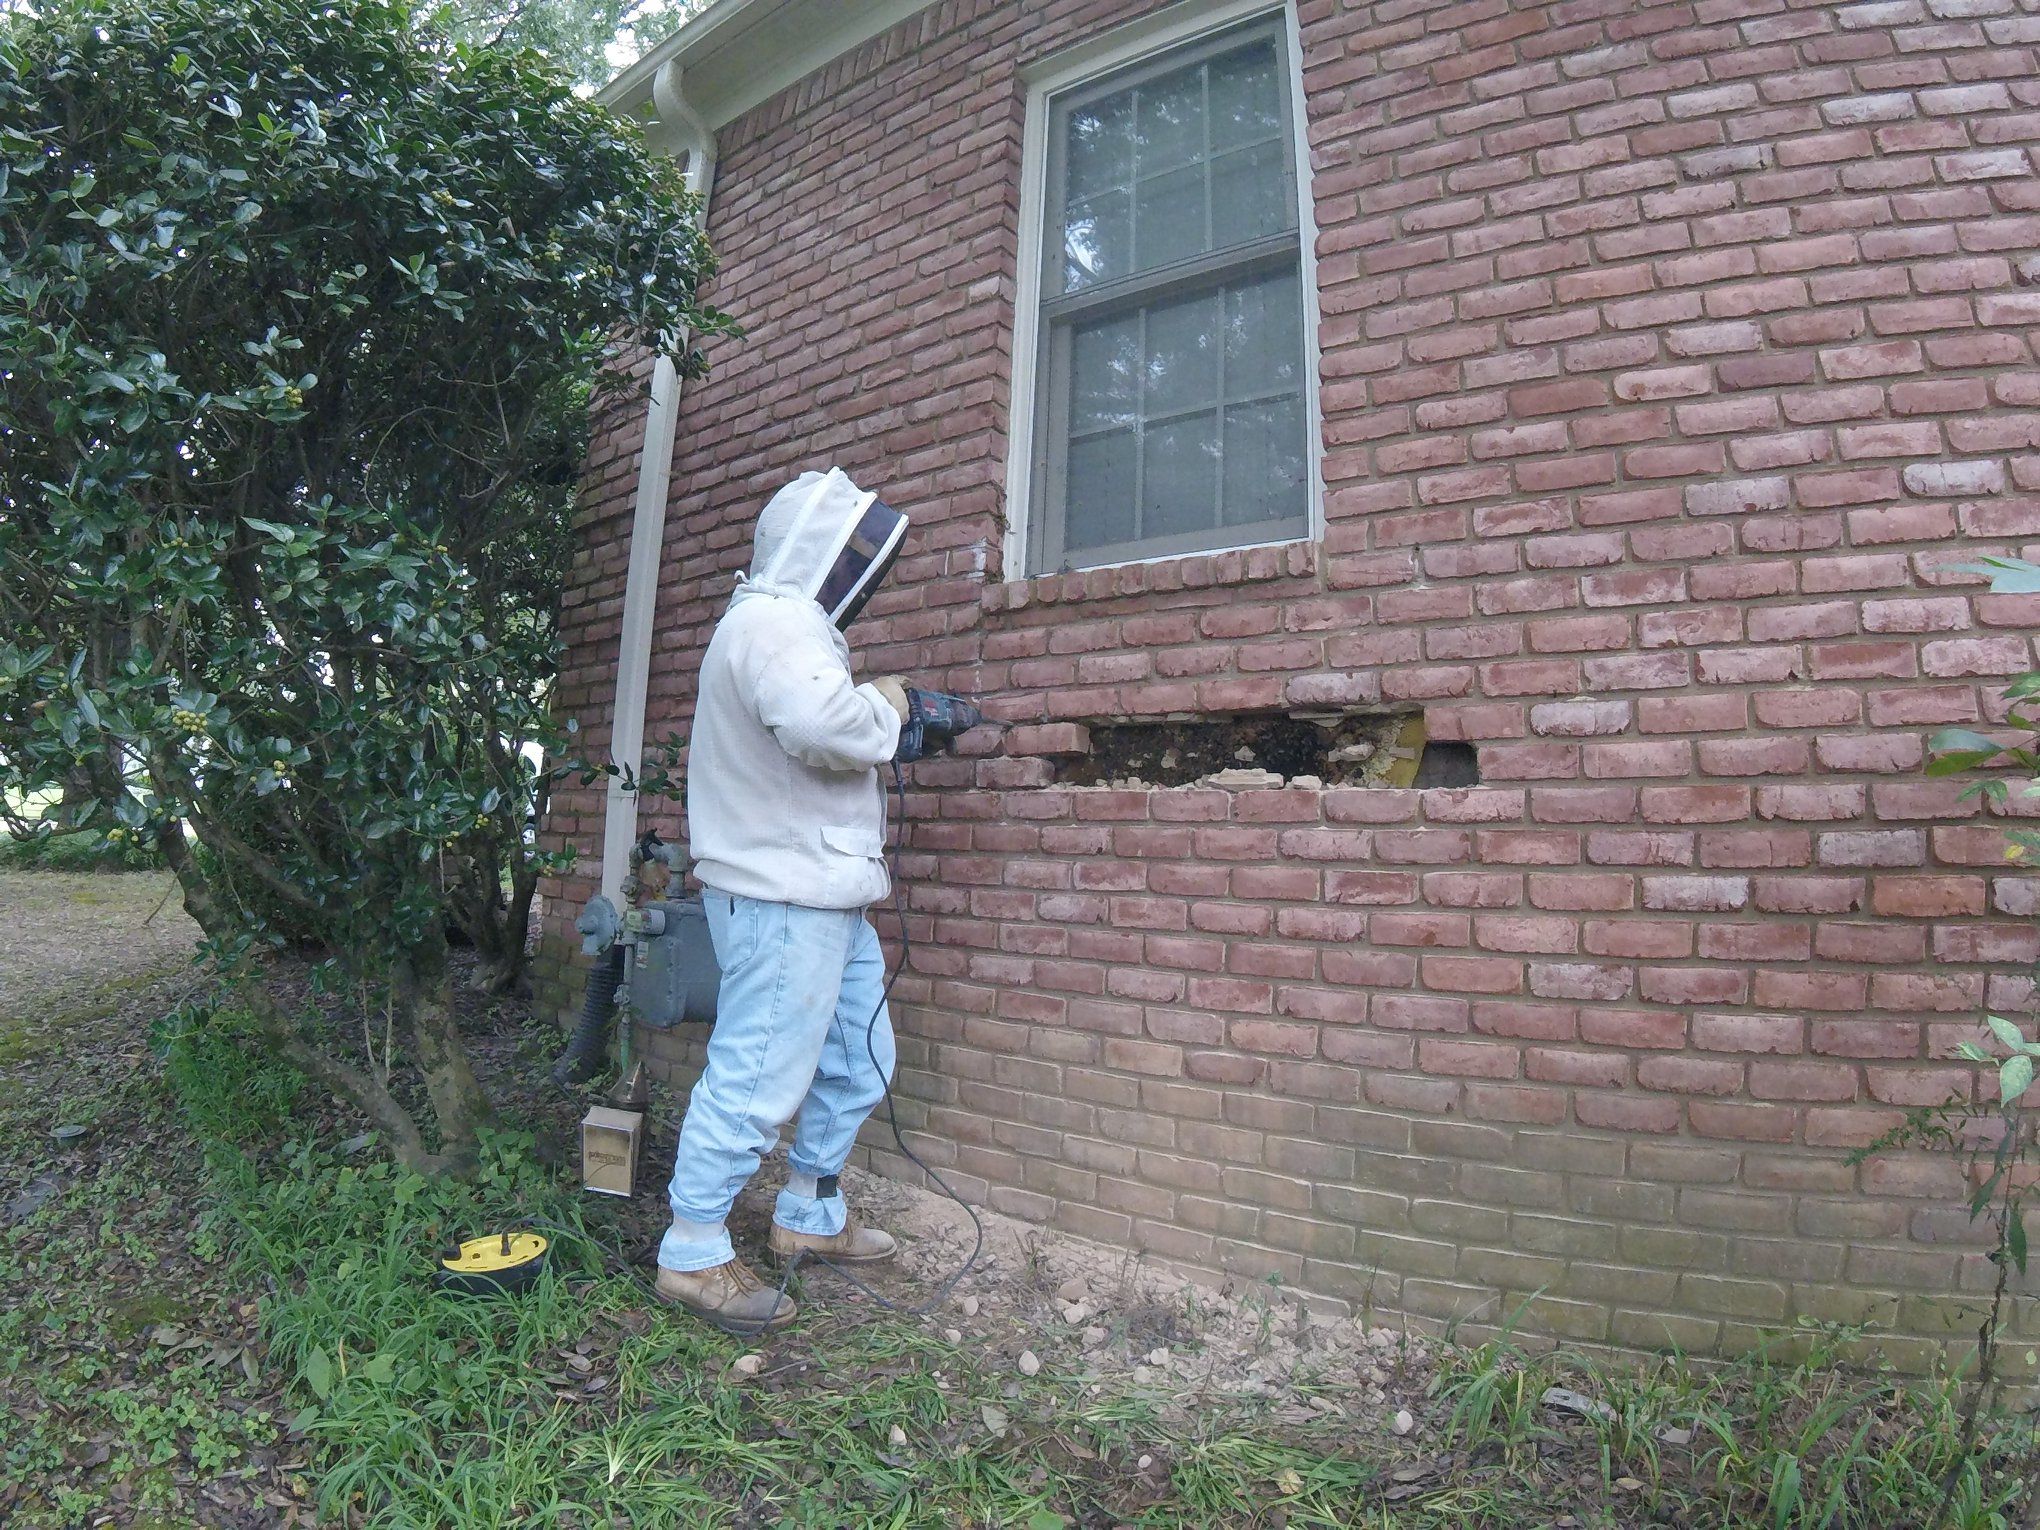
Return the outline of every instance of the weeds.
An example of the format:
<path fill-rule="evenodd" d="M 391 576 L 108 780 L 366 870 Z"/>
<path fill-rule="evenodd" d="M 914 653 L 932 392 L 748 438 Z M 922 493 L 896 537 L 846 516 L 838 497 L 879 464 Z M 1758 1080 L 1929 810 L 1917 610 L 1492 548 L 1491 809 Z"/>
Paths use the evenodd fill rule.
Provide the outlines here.
<path fill-rule="evenodd" d="M 2001 1530 L 2025 1494 L 2017 1471 L 2033 1444 L 2027 1433 L 2002 1423 L 1973 1452 L 1965 1449 L 1960 1390 L 1954 1383 L 1910 1384 L 1850 1370 L 1843 1359 L 1863 1341 L 1861 1329 L 1807 1323 L 1734 1363 L 1705 1369 L 1674 1355 L 1645 1367 L 1554 1351 L 1531 1354 L 1505 1334 L 1472 1350 L 1448 1351 L 1441 1357 L 1433 1392 L 1452 1409 L 1445 1423 L 1446 1439 L 1475 1463 L 1486 1457 L 1516 1481 L 1492 1487 L 1491 1513 L 1513 1500 L 1526 1510 L 1586 1464 L 1616 1501 L 1626 1498 L 1654 1522 L 1774 1527 L 1778 1530 L 1885 1530 L 1902 1525 L 1951 1530 Z M 1553 1386 L 1579 1395 L 1569 1409 L 1546 1403 Z M 1956 1483 L 1944 1508 L 1942 1484 Z"/>
<path fill-rule="evenodd" d="M 492 1136 L 472 1181 L 424 1180 L 364 1152 L 352 1156 L 309 1135 L 300 1082 L 248 1041 L 233 1011 L 192 1008 L 155 1031 L 184 1124 L 205 1139 L 207 1212 L 186 1242 L 207 1272 L 204 1289 L 149 1280 L 154 1248 L 122 1210 L 161 1192 L 163 1158 L 113 1154 L 60 1208 L 129 1284 L 64 1296 L 62 1366 L 30 1380 L 50 1422 L 0 1449 L 0 1477 L 41 1485 L 15 1522 L 51 1526 L 90 1522 L 103 1508 L 79 1453 L 107 1440 L 138 1507 L 183 1505 L 172 1482 L 281 1481 L 323 1524 L 495 1526 L 1086 1527 L 1471 1527 L 1700 1525 L 1788 1530 L 1979 1530 L 2006 1525 L 2021 1508 L 2018 1430 L 1994 1420 L 1965 1448 L 1955 1384 L 1918 1386 L 1844 1367 L 1862 1339 L 1853 1329 L 1801 1328 L 1732 1366 L 1704 1367 L 1672 1355 L 1647 1365 L 1529 1348 L 1508 1329 L 1478 1347 L 1405 1339 L 1386 1409 L 1302 1372 L 1276 1398 L 1230 1395 L 1224 1378 L 1190 1398 L 1138 1385 L 1070 1345 L 1040 1344 L 1041 1374 L 1020 1378 L 981 1341 L 949 1342 L 939 1327 L 818 1300 L 791 1333 L 762 1345 L 760 1373 L 738 1380 L 730 1365 L 748 1346 L 658 1309 L 616 1256 L 610 1202 L 584 1202 L 513 1132 Z M 519 1301 L 471 1301 L 440 1295 L 428 1281 L 433 1251 L 451 1238 L 514 1223 L 551 1230 L 553 1270 Z M 30 1266 L 20 1228 L 0 1236 L 18 1282 L 48 1285 L 78 1246 L 44 1240 Z M 0 1351 L 35 1356 L 39 1308 L 0 1312 Z M 1147 1319 L 1194 1343 L 1198 1297 L 1173 1310 L 1156 1301 Z M 229 1308 L 261 1327 L 224 1361 L 216 1339 Z M 1554 1385 L 1584 1395 L 1570 1412 L 1546 1403 Z M 1401 1405 L 1418 1415 L 1406 1438 L 1386 1426 Z"/>

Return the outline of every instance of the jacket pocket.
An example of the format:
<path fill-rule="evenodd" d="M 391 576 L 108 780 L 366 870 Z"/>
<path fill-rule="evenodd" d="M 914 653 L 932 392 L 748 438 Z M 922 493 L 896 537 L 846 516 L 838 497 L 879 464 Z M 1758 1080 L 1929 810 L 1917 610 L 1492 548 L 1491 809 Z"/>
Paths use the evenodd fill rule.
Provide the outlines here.
<path fill-rule="evenodd" d="M 882 836 L 868 829 L 824 824 L 819 831 L 824 846 L 841 854 L 866 859 L 883 860 L 885 851 Z"/>

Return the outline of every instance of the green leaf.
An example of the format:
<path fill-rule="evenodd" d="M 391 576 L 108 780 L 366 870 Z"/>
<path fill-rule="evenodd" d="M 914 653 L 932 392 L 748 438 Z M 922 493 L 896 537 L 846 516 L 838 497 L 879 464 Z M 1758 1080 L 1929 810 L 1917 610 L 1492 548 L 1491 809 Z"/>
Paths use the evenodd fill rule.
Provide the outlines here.
<path fill-rule="evenodd" d="M 1945 572 L 1985 576 L 1991 579 L 1991 594 L 2023 594 L 2040 593 L 2040 566 L 2023 559 L 2003 557 L 1987 557 L 1977 562 L 1947 565 Z"/>
<path fill-rule="evenodd" d="M 2028 1245 L 2022 1205 L 2013 1205 L 2008 1212 L 2005 1232 L 2008 1251 L 2018 1271 L 2023 1275 L 2027 1272 Z"/>
<path fill-rule="evenodd" d="M 2001 1100 L 2007 1105 L 2018 1100 L 2031 1085 L 2034 1075 L 2034 1059 L 2023 1051 L 2003 1062 L 2000 1067 L 1999 1078 Z"/>
<path fill-rule="evenodd" d="M 2005 1046 L 2016 1051 L 2023 1047 L 2025 1040 L 2024 1035 L 2016 1025 L 2007 1019 L 1993 1015 L 1986 1018 L 1986 1025 L 1992 1034 Z"/>
<path fill-rule="evenodd" d="M 358 1373 L 372 1383 L 379 1385 L 387 1385 L 394 1379 L 395 1357 L 388 1353 L 377 1353 L 359 1368 Z"/>
<path fill-rule="evenodd" d="M 322 1348 L 314 1348 L 307 1357 L 303 1369 L 304 1379 L 316 1397 L 323 1401 L 330 1396 L 333 1382 L 333 1368 L 331 1360 Z"/>
<path fill-rule="evenodd" d="M 1957 727 L 1949 727 L 1936 730 L 1929 738 L 1929 748 L 1937 753 L 1956 750 L 1977 751 L 1994 754 L 2002 751 L 2003 746 L 1996 740 L 1973 729 Z"/>

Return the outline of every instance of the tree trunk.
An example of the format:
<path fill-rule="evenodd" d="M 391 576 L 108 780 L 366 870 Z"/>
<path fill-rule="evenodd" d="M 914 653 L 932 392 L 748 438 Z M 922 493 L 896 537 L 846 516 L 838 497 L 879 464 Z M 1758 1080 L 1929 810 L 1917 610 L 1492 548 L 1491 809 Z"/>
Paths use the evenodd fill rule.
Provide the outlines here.
<path fill-rule="evenodd" d="M 411 1050 L 423 1078 L 435 1118 L 441 1158 L 471 1164 L 475 1160 L 478 1128 L 492 1116 L 490 1104 L 473 1072 L 459 1033 L 445 938 L 436 931 L 398 962 L 393 985 L 398 1014 L 408 1030 Z"/>
<path fill-rule="evenodd" d="M 512 881 L 508 899 L 495 917 L 495 949 L 485 952 L 478 982 L 486 992 L 497 995 L 528 996 L 528 956 L 529 924 L 537 887 L 537 870 L 527 857 L 520 856 L 512 868 Z"/>
<path fill-rule="evenodd" d="M 466 1174 L 476 1165 L 477 1127 L 491 1115 L 489 1103 L 471 1069 L 457 1030 L 445 940 L 441 935 L 419 952 L 396 962 L 391 973 L 391 996 L 426 1085 L 439 1137 L 437 1150 L 428 1145 L 415 1117 L 373 1072 L 357 1067 L 327 1050 L 292 1020 L 288 1006 L 271 993 L 252 956 L 222 974 L 229 980 L 241 980 L 251 1014 L 281 1054 L 315 1083 L 357 1107 L 386 1138 L 397 1162 L 421 1175 Z M 171 823 L 157 830 L 157 845 L 179 882 L 187 912 L 208 935 L 225 944 L 235 929 L 215 897 L 190 852 L 180 824 Z"/>

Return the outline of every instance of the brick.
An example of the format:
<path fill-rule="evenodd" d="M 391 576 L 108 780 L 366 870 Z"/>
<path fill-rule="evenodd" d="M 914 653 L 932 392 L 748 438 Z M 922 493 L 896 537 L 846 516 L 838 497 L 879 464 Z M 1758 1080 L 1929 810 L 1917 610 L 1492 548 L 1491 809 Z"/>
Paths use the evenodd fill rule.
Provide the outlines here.
<path fill-rule="evenodd" d="M 905 860 L 916 960 L 897 988 L 905 1117 L 969 1194 L 1022 1216 L 1232 1273 L 1276 1274 L 1316 1297 L 1442 1314 L 1493 1310 L 1493 1284 L 1548 1285 L 1527 1330 L 1718 1352 L 1803 1312 L 1891 1326 L 1891 1353 L 1924 1356 L 1954 1328 L 1899 1292 L 1987 1275 L 1942 1211 L 1954 1183 L 1892 1158 L 1849 1170 L 1840 1154 L 1964 1086 L 1950 1053 L 1985 1000 L 2023 1003 L 2040 879 L 2005 865 L 2003 825 L 1922 772 L 1932 729 L 2000 720 L 2005 680 L 2031 666 L 2040 601 L 1987 595 L 1943 565 L 2040 540 L 2035 165 L 2034 20 L 2004 0 L 1877 0 L 1823 8 L 1712 0 L 1701 10 L 1303 7 L 1301 23 L 1316 197 L 1326 526 L 1321 540 L 1016 579 L 1002 564 L 1016 140 L 1001 109 L 1015 73 L 1112 23 L 1105 0 L 1076 0 L 1015 31 L 1012 4 L 931 10 L 723 129 L 716 297 L 751 326 L 688 391 L 651 725 L 684 728 L 698 656 L 765 491 L 824 454 L 913 507 L 915 538 L 890 592 L 851 636 L 865 664 L 980 693 L 1005 733 L 914 770 Z M 1476 743 L 1483 786 L 1462 790 L 1072 791 L 1052 779 L 1102 719 L 1420 706 L 1433 741 Z M 592 545 L 563 592 L 563 706 L 600 717 L 641 425 L 624 411 L 600 421 L 582 512 Z M 570 1004 L 565 911 L 590 891 L 584 869 L 547 880 L 540 990 L 549 1013 Z M 586 848 L 599 797 L 563 782 L 545 843 Z M 873 123 L 944 150 L 904 180 Z M 661 1038 L 649 1054 L 663 1072 L 696 1055 Z M 818 187 L 838 187 L 841 217 L 812 216 Z"/>
<path fill-rule="evenodd" d="M 1905 488 L 1911 493 L 1924 496 L 1966 497 L 2002 493 L 2007 485 L 2003 464 L 1991 461 L 1970 461 L 1914 464 L 1906 467 L 1903 474 Z"/>

